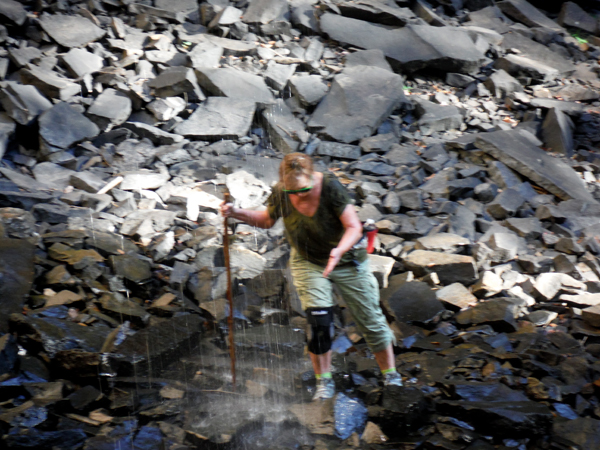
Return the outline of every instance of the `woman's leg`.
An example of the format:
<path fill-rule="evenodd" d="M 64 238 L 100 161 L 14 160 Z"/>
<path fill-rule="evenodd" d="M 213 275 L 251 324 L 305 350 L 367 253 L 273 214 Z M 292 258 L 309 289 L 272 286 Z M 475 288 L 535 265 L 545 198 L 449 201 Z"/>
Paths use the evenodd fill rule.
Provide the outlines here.
<path fill-rule="evenodd" d="M 331 372 L 331 362 L 332 354 L 331 350 L 327 352 L 319 355 L 309 352 L 309 354 L 313 367 L 315 374 L 319 375 Z"/>

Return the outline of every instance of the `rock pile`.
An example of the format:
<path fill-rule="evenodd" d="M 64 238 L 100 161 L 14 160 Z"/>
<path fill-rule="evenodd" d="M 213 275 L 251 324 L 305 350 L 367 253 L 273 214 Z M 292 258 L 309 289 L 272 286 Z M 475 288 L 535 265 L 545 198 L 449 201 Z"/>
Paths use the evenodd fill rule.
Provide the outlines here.
<path fill-rule="evenodd" d="M 166 448 L 346 448 L 368 445 L 392 448 L 455 449 L 598 448 L 600 444 L 600 184 L 600 25 L 598 4 L 567 2 L 554 12 L 522 0 L 409 1 L 281 0 L 222 1 L 168 0 L 14 1 L 0 1 L 0 376 L 0 448 Z M 331 170 L 352 193 L 360 219 L 374 219 L 380 231 L 372 264 L 382 288 L 382 303 L 398 339 L 398 367 L 408 387 L 393 390 L 377 387 L 377 369 L 340 301 L 335 378 L 345 393 L 326 405 L 298 405 L 310 392 L 310 375 L 303 366 L 273 371 L 271 359 L 303 360 L 302 313 L 285 268 L 288 253 L 280 224 L 267 232 L 237 223 L 232 241 L 232 264 L 236 280 L 236 340 L 246 381 L 227 417 L 212 414 L 231 386 L 223 325 L 227 314 L 219 206 L 227 189 L 241 208 L 259 208 L 267 198 L 283 154 L 297 151 L 314 156 L 320 170 Z M 285 413 L 251 422 L 239 404 L 285 398 Z M 253 359 L 258 353 L 268 360 L 260 370 Z"/>

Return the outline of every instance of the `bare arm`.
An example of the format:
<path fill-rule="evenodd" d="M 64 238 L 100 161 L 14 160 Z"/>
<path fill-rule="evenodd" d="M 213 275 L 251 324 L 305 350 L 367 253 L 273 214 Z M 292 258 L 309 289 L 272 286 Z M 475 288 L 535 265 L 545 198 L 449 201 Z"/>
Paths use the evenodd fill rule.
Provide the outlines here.
<path fill-rule="evenodd" d="M 231 217 L 244 222 L 252 226 L 255 226 L 261 228 L 270 228 L 275 224 L 275 220 L 271 218 L 267 210 L 261 211 L 255 211 L 238 208 L 234 208 L 231 203 L 223 204 L 221 206 L 221 213 L 227 217 Z"/>
<path fill-rule="evenodd" d="M 359 240 L 362 236 L 363 232 L 363 228 L 353 205 L 348 204 L 342 213 L 339 218 L 345 230 L 345 231 L 341 239 L 336 248 L 332 249 L 328 263 L 323 273 L 323 277 L 328 277 L 340 260 L 344 253 L 350 250 Z"/>

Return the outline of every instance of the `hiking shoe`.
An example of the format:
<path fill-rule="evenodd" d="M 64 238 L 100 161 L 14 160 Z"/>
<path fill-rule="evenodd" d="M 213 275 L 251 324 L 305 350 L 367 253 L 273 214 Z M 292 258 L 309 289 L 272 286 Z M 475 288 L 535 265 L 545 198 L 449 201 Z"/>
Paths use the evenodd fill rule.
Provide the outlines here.
<path fill-rule="evenodd" d="M 393 372 L 385 373 L 383 378 L 384 386 L 403 386 L 402 379 L 401 375 L 397 372 L 395 371 Z"/>
<path fill-rule="evenodd" d="M 322 399 L 328 399 L 332 398 L 335 394 L 335 384 L 332 378 L 322 378 L 317 381 L 317 385 L 315 393 L 313 396 L 312 401 L 316 401 Z"/>

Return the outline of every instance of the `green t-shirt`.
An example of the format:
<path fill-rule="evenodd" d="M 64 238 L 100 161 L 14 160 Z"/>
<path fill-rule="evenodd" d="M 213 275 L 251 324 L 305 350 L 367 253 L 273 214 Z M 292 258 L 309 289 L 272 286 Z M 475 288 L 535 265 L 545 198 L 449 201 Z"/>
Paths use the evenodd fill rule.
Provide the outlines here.
<path fill-rule="evenodd" d="M 313 217 L 308 217 L 298 212 L 289 200 L 287 194 L 283 193 L 281 182 L 276 185 L 267 201 L 268 213 L 272 219 L 283 218 L 287 238 L 291 246 L 304 258 L 310 262 L 324 266 L 327 264 L 331 250 L 336 247 L 344 234 L 345 230 L 339 217 L 351 200 L 346 190 L 333 174 L 324 173 L 320 202 L 317 210 Z M 365 248 L 357 250 L 352 250 L 345 253 L 338 265 L 348 264 L 353 260 L 360 262 L 364 261 L 367 256 Z"/>

